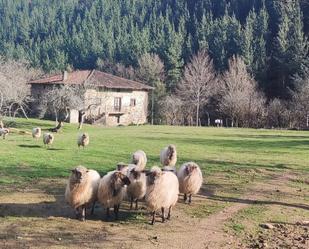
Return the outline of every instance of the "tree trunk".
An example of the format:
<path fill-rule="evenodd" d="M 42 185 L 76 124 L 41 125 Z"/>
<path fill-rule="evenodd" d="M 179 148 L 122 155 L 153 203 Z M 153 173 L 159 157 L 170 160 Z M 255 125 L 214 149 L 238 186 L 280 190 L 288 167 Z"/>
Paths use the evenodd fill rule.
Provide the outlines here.
<path fill-rule="evenodd" d="M 198 128 L 199 122 L 199 111 L 200 105 L 198 101 L 197 105 L 196 114 L 196 125 Z"/>

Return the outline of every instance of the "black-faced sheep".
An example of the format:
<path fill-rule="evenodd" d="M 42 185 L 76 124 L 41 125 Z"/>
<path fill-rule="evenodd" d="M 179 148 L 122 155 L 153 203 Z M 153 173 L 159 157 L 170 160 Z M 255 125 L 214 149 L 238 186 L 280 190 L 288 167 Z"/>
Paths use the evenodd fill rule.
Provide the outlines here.
<path fill-rule="evenodd" d="M 173 171 L 175 174 L 176 172 L 176 165 L 175 167 L 177 160 L 177 153 L 175 145 L 172 145 L 172 144 L 168 146 L 161 150 L 160 155 L 160 161 L 163 166 L 163 169 L 167 171 Z"/>
<path fill-rule="evenodd" d="M 141 171 L 145 169 L 147 162 L 147 157 L 145 152 L 141 150 L 139 150 L 135 152 L 132 155 L 132 164 L 134 164 L 139 168 L 137 169 Z"/>
<path fill-rule="evenodd" d="M 33 128 L 32 131 L 32 137 L 36 139 L 39 139 L 41 136 L 41 128 L 37 127 L 35 128 Z"/>
<path fill-rule="evenodd" d="M 128 177 L 119 171 L 113 171 L 111 172 L 110 172 L 101 179 L 99 184 L 98 195 L 98 199 L 102 206 L 106 208 L 107 210 L 106 215 L 107 213 L 107 217 L 109 217 L 109 209 L 113 207 L 114 208 L 115 218 L 118 219 L 118 216 L 120 205 L 124 197 L 125 193 L 125 186 L 130 184 L 130 181 Z"/>
<path fill-rule="evenodd" d="M 48 146 L 52 144 L 54 140 L 54 135 L 50 133 L 44 133 L 43 138 L 43 142 L 45 146 Z"/>
<path fill-rule="evenodd" d="M 182 165 L 179 170 L 177 174 L 179 182 L 179 187 L 180 193 L 184 193 L 184 201 L 186 202 L 188 197 L 188 202 L 191 203 L 191 199 L 194 194 L 198 193 L 201 187 L 203 182 L 203 178 L 202 173 L 199 167 L 196 163 L 192 162 L 187 162 Z"/>
<path fill-rule="evenodd" d="M 9 133 L 11 131 L 7 128 L 0 128 L 0 136 L 3 136 L 3 139 L 6 139 L 6 137 Z"/>
<path fill-rule="evenodd" d="M 145 198 L 148 209 L 152 212 L 152 220 L 151 224 L 154 224 L 155 220 L 155 212 L 161 209 L 162 213 L 162 222 L 166 221 L 165 220 L 165 210 L 168 209 L 168 214 L 167 219 L 170 219 L 171 215 L 171 210 L 173 206 L 177 203 L 179 191 L 179 185 L 178 180 L 175 174 L 171 172 L 166 172 L 162 171 L 157 167 L 153 167 L 150 172 L 146 172 L 147 178 L 147 188 Z"/>
<path fill-rule="evenodd" d="M 79 149 L 80 147 L 81 145 L 84 149 L 89 143 L 90 139 L 88 134 L 86 133 L 82 133 L 84 134 L 80 134 L 78 137 L 77 142 Z"/>
<path fill-rule="evenodd" d="M 130 185 L 127 188 L 127 196 L 130 201 L 130 209 L 132 209 L 133 205 L 134 200 L 135 202 L 135 208 L 137 211 L 138 207 L 138 200 L 140 200 L 145 196 L 146 192 L 146 176 L 144 172 L 140 171 L 135 167 L 131 168 L 128 169 L 127 175 L 130 181 Z"/>
<path fill-rule="evenodd" d="M 94 170 L 89 170 L 83 166 L 79 166 L 73 169 L 66 187 L 65 194 L 65 198 L 71 207 L 75 209 L 76 213 L 76 217 L 82 220 L 85 220 L 86 208 L 92 205 L 91 215 L 93 214 L 94 208 L 95 203 L 97 199 L 97 194 L 100 178 L 100 176 L 98 172 Z"/>

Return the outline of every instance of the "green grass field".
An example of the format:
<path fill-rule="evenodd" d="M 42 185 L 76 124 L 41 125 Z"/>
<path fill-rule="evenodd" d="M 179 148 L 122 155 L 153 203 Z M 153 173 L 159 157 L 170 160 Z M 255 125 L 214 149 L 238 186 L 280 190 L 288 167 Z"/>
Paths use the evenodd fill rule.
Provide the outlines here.
<path fill-rule="evenodd" d="M 4 184 L 44 177 L 67 177 L 71 168 L 80 164 L 96 169 L 103 173 L 115 168 L 117 161 L 129 162 L 131 153 L 139 149 L 144 150 L 148 157 L 148 167 L 159 164 L 159 153 L 161 148 L 171 143 L 177 145 L 178 155 L 178 165 L 188 161 L 194 161 L 198 163 L 206 174 L 219 171 L 235 171 L 246 168 L 250 169 L 265 168 L 276 170 L 289 169 L 300 171 L 309 171 L 309 132 L 269 130 L 239 129 L 185 127 L 155 126 L 137 126 L 108 128 L 85 125 L 82 130 L 90 134 L 90 145 L 85 149 L 78 149 L 76 142 L 79 131 L 76 125 L 65 124 L 63 131 L 55 136 L 55 142 L 49 150 L 45 148 L 41 139 L 37 141 L 32 139 L 31 135 L 23 135 L 16 133 L 10 134 L 5 141 L 1 139 L 0 162 L 1 174 L 0 183 Z M 55 122 L 36 120 L 14 119 L 14 127 L 30 132 L 33 127 L 39 126 L 45 129 L 53 127 Z"/>
<path fill-rule="evenodd" d="M 139 248 L 153 248 L 153 243 L 164 249 L 168 243 L 173 248 L 180 248 L 188 237 L 194 242 L 195 248 L 203 248 L 207 243 L 212 248 L 258 248 L 255 243 L 260 241 L 260 235 L 272 244 L 269 248 L 281 248 L 281 241 L 271 241 L 281 235 L 280 226 L 275 229 L 271 235 L 260 227 L 260 223 L 284 224 L 284 229 L 290 229 L 292 235 L 286 237 L 286 243 L 294 243 L 293 238 L 306 238 L 306 231 L 292 224 L 309 219 L 308 191 L 309 159 L 309 132 L 270 130 L 154 126 L 137 126 L 108 128 L 85 125 L 82 130 L 90 134 L 90 145 L 84 149 L 77 148 L 78 125 L 65 124 L 62 132 L 55 135 L 54 144 L 48 150 L 43 144 L 42 139 L 34 140 L 30 134 L 33 127 L 40 126 L 45 131 L 55 125 L 52 121 L 16 119 L 6 121 L 12 129 L 6 140 L 0 139 L 0 248 L 81 248 L 81 237 L 94 248 L 136 248 L 136 240 L 142 241 Z M 159 164 L 159 154 L 161 149 L 171 143 L 176 144 L 178 156 L 177 167 L 188 161 L 195 161 L 201 166 L 204 176 L 204 183 L 198 195 L 193 197 L 192 205 L 184 205 L 181 194 L 173 213 L 173 218 L 170 222 L 152 227 L 148 224 L 148 216 L 145 203 L 141 203 L 142 208 L 137 211 L 130 211 L 128 202 L 124 201 L 121 208 L 121 221 L 109 223 L 105 220 L 102 207 L 97 205 L 95 215 L 82 224 L 73 218 L 73 210 L 65 202 L 63 194 L 67 178 L 72 168 L 80 164 L 98 170 L 102 175 L 115 168 L 117 162 L 129 162 L 132 152 L 141 149 L 146 152 L 148 159 L 147 168 Z M 121 234 L 121 240 L 117 240 L 117 234 Z M 244 247 L 237 244 L 240 239 Z M 28 134 L 20 133 L 25 130 Z"/>

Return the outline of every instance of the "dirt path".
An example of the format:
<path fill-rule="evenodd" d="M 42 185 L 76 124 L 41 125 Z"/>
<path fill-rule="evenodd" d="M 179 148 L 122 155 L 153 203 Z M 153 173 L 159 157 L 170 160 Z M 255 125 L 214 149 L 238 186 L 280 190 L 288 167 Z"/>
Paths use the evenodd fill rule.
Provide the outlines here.
<path fill-rule="evenodd" d="M 186 205 L 180 200 L 176 207 L 171 221 L 162 225 L 158 216 L 158 222 L 153 226 L 148 225 L 143 218 L 139 223 L 136 219 L 138 213 L 127 211 L 127 205 L 123 206 L 122 211 L 123 221 L 117 222 L 110 222 L 102 221 L 103 216 L 101 208 L 97 208 L 95 216 L 83 223 L 68 217 L 73 217 L 72 212 L 64 203 L 62 191 L 63 182 L 55 182 L 52 188 L 46 191 L 46 185 L 39 186 L 35 189 L 29 187 L 20 192 L 0 194 L 0 248 L 109 248 L 180 248 L 201 249 L 247 248 L 239 238 L 226 231 L 225 224 L 241 210 L 256 203 L 262 203 L 271 206 L 278 206 L 283 205 L 293 208 L 301 208 L 309 211 L 309 205 L 295 203 L 295 198 L 287 202 L 273 201 L 271 195 L 280 189 L 283 195 L 289 194 L 286 185 L 295 176 L 289 173 L 273 174 L 268 181 L 258 182 L 248 187 L 247 191 L 242 196 L 236 195 L 227 195 L 231 197 L 222 196 L 215 191 L 208 195 L 202 195 L 195 197 L 191 206 Z M 212 201 L 216 204 L 221 203 L 228 206 L 218 211 L 205 218 L 188 214 L 187 211 Z M 140 214 L 146 211 L 139 211 Z M 60 188 L 55 190 L 56 186 Z"/>

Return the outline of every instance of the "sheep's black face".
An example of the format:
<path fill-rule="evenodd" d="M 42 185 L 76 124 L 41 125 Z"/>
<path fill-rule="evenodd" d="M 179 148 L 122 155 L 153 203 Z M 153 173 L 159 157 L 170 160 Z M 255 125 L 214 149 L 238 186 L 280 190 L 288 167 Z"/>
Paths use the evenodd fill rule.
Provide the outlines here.
<path fill-rule="evenodd" d="M 129 185 L 131 183 L 128 177 L 123 175 L 124 177 L 120 180 L 122 180 L 123 187 L 125 185 Z"/>
<path fill-rule="evenodd" d="M 141 176 L 141 172 L 140 171 L 136 171 L 134 168 L 133 171 L 132 169 L 130 173 L 132 174 L 132 175 L 134 179 L 139 179 Z"/>
<path fill-rule="evenodd" d="M 50 141 L 52 138 L 52 136 L 50 134 L 49 137 Z"/>
<path fill-rule="evenodd" d="M 158 172 L 154 171 L 155 172 L 150 172 L 145 175 L 148 176 L 147 180 L 149 185 L 150 185 L 154 184 L 156 180 L 160 177 L 161 173 L 162 172 Z"/>
<path fill-rule="evenodd" d="M 85 176 L 88 171 L 87 169 L 81 168 L 77 168 L 72 170 L 72 175 L 73 173 L 76 182 L 79 183 L 83 181 L 81 180 L 83 180 Z"/>
<path fill-rule="evenodd" d="M 186 166 L 186 167 L 185 171 L 186 169 L 186 174 L 189 175 L 190 175 L 198 168 L 194 165 L 190 165 Z"/>

